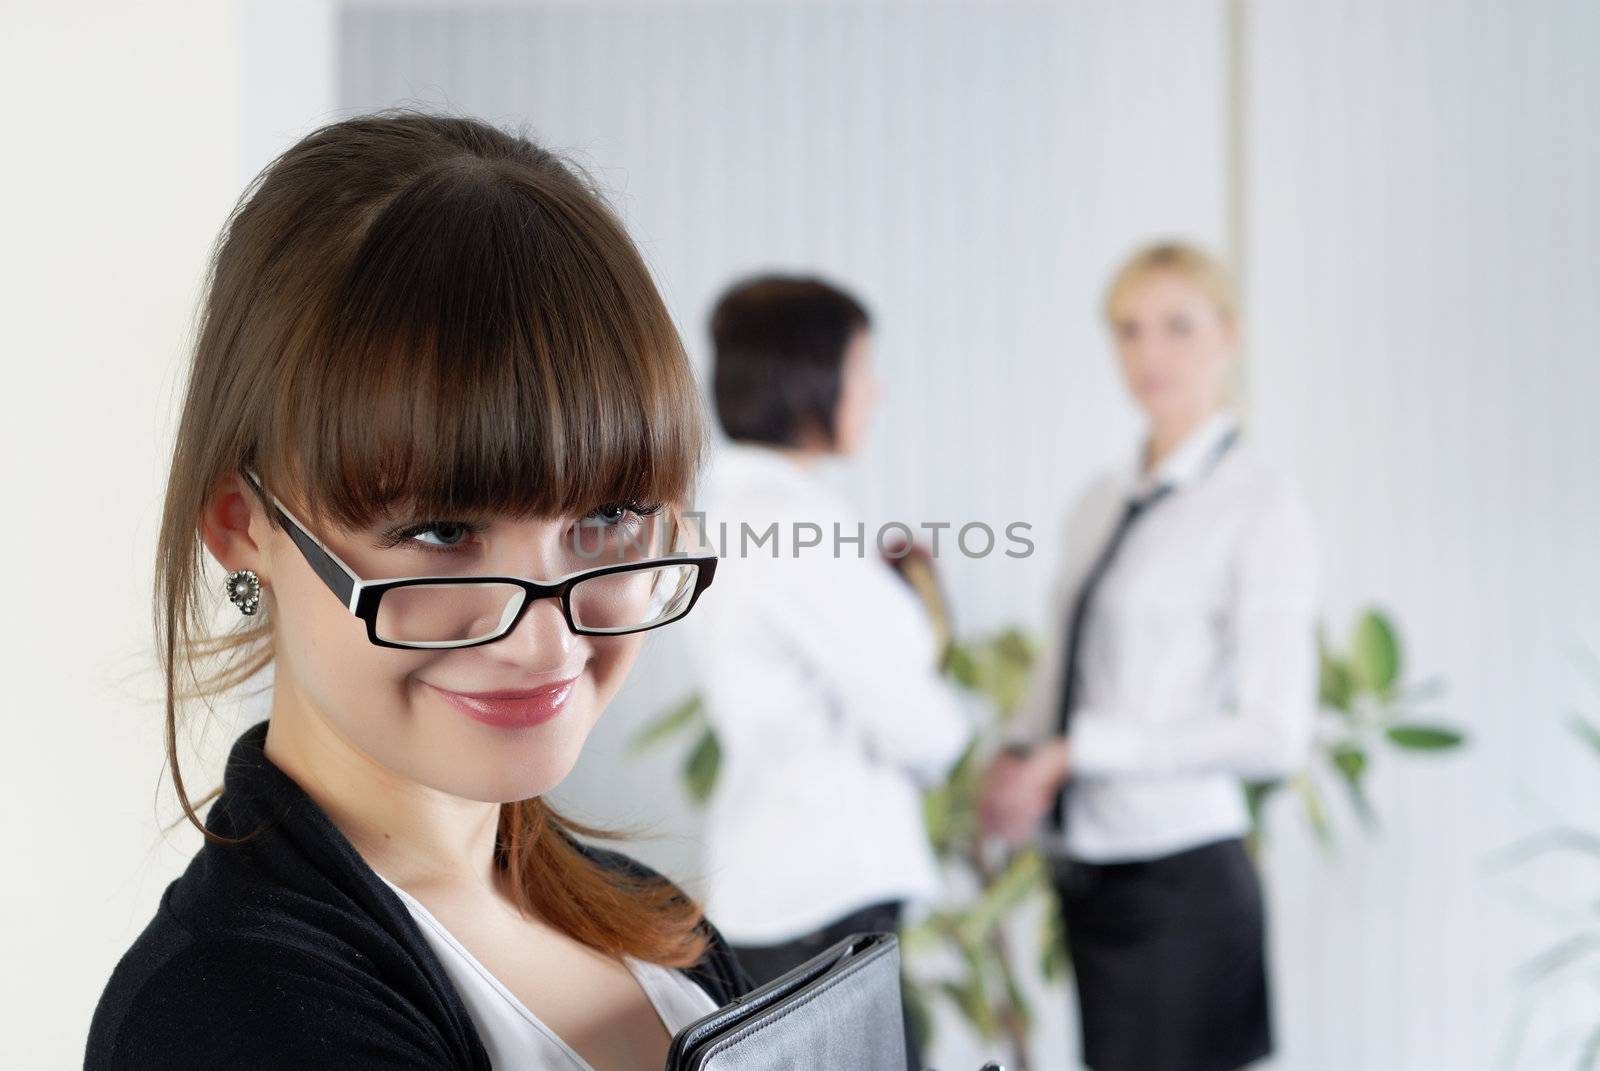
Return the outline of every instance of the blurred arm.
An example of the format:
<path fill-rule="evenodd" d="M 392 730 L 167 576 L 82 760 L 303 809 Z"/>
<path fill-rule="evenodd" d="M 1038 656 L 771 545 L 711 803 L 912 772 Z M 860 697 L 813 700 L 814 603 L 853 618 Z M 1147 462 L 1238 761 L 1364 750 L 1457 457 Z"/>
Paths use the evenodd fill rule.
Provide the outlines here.
<path fill-rule="evenodd" d="M 932 785 L 943 779 L 972 739 L 973 727 L 955 692 L 936 667 L 936 639 L 913 593 L 881 561 L 817 553 L 771 563 L 774 583 L 762 585 L 760 597 L 767 607 L 763 616 L 776 624 L 797 655 L 827 679 L 842 725 L 858 734 L 867 750 L 878 760 L 905 769 L 919 784 Z"/>

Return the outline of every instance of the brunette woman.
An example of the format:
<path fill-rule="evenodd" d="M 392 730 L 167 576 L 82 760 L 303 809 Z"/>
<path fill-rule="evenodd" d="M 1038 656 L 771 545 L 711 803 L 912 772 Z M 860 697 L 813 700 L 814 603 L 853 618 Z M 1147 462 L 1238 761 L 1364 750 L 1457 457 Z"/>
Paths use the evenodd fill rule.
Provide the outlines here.
<path fill-rule="evenodd" d="M 683 553 L 676 522 L 702 448 L 697 391 L 673 324 L 635 247 L 591 184 L 547 149 L 473 119 L 400 112 L 351 118 L 312 132 L 271 164 L 244 195 L 218 243 L 167 485 L 154 592 L 167 691 L 167 757 L 184 807 L 207 841 L 113 973 L 94 1016 L 85 1059 L 88 1068 L 285 1067 L 527 1068 L 608 1071 L 662 1067 L 672 1032 L 746 991 L 751 983 L 698 905 L 650 868 L 579 838 L 604 833 L 561 817 L 543 798 L 564 779 L 651 630 L 685 615 L 712 580 L 715 558 Z M 177 765 L 182 699 L 219 697 L 270 672 L 271 713 L 233 745 L 220 794 L 201 821 Z M 224 593 L 236 625 L 216 636 L 208 626 Z"/>

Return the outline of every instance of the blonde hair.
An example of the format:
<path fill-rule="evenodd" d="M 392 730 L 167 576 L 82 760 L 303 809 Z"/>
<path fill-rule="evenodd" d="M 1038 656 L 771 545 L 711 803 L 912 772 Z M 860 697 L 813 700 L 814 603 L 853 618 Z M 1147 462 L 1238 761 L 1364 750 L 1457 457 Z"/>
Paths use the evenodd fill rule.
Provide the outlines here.
<path fill-rule="evenodd" d="M 1201 288 L 1224 318 L 1231 321 L 1236 319 L 1238 311 L 1237 289 L 1232 273 L 1219 259 L 1200 247 L 1183 241 L 1169 240 L 1155 243 L 1139 249 L 1119 267 L 1106 291 L 1103 307 L 1105 318 L 1110 321 L 1117 303 L 1132 285 L 1157 272 L 1173 272 L 1181 275 Z"/>

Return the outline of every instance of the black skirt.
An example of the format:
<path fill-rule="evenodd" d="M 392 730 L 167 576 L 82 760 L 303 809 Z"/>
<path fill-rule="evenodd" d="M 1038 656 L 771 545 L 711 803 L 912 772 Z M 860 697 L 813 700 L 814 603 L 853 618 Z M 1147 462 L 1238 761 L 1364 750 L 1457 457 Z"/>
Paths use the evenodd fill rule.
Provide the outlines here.
<path fill-rule="evenodd" d="M 1229 1071 L 1269 1055 L 1272 1049 L 1261 885 L 1241 840 L 1232 838 L 1146 861 L 1098 864 L 1059 859 L 1051 863 L 1079 997 L 1083 1062 L 1094 1071 Z"/>

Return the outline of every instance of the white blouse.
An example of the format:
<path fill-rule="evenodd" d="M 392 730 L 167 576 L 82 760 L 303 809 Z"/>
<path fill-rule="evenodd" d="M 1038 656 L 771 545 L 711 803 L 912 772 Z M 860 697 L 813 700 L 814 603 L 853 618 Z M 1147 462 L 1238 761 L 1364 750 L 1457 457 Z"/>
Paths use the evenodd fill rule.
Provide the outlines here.
<path fill-rule="evenodd" d="M 1067 622 L 1078 587 L 1115 525 L 1127 498 L 1146 494 L 1159 482 L 1172 482 L 1174 490 L 1135 521 L 1089 603 L 1079 655 L 1078 691 L 1068 736 L 1073 783 L 1067 797 L 1065 840 L 1048 830 L 1041 835 L 1045 850 L 1093 861 L 1145 859 L 1246 832 L 1249 821 L 1240 779 L 1276 779 L 1294 772 L 1306 758 L 1313 735 L 1317 687 L 1315 616 L 1317 569 L 1311 519 L 1294 480 L 1243 437 L 1210 466 L 1212 451 L 1237 420 L 1224 410 L 1207 419 L 1150 473 L 1141 472 L 1142 442 L 1132 458 L 1090 485 L 1065 518 L 1063 567 L 1056 580 L 1040 663 L 1023 705 L 1005 733 L 1007 740 L 1033 741 L 1056 733 Z"/>
<path fill-rule="evenodd" d="M 699 501 L 709 547 L 720 555 L 715 583 L 682 625 L 723 755 L 704 835 L 707 912 L 730 943 L 759 946 L 792 940 L 880 900 L 905 900 L 913 918 L 941 887 L 936 861 L 928 841 L 921 802 L 924 788 L 941 782 L 973 736 L 973 725 L 961 698 L 937 670 L 937 639 L 920 599 L 879 555 L 877 529 L 818 477 L 771 447 L 729 442 L 709 465 Z"/>
<path fill-rule="evenodd" d="M 441 924 L 421 902 L 386 878 L 382 879 L 410 910 L 424 937 L 437 956 L 466 1007 L 493 1067 L 532 1071 L 594 1071 L 589 1064 L 515 996 Z M 623 961 L 642 987 L 670 1035 L 719 1007 L 699 985 L 677 970 L 626 956 Z"/>

